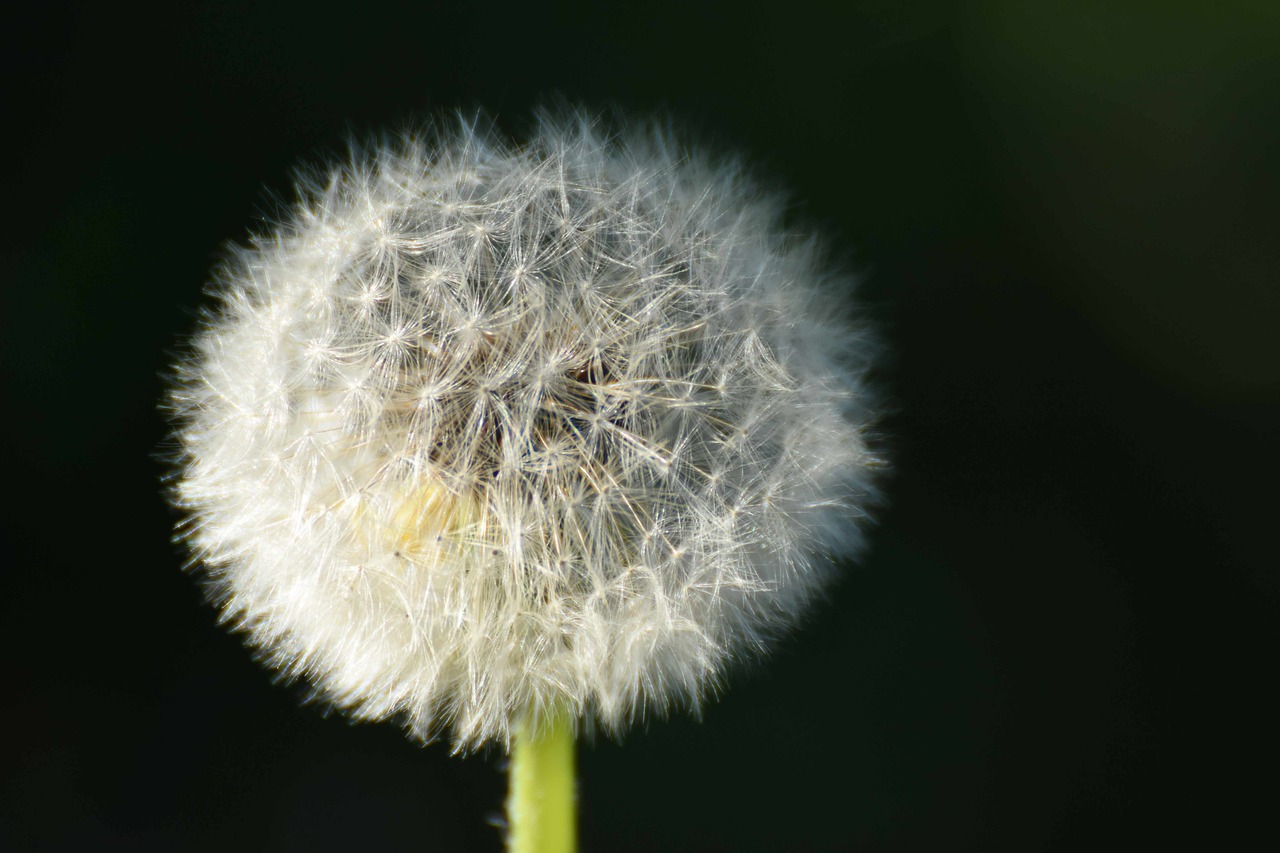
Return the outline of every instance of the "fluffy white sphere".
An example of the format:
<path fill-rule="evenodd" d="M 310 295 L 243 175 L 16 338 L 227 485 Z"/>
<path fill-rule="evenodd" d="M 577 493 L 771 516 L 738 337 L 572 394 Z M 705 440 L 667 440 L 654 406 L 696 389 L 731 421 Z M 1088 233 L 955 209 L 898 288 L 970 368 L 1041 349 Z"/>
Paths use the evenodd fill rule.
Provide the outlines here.
<path fill-rule="evenodd" d="M 422 740 L 448 732 L 459 749 L 508 740 L 514 724 L 562 712 L 614 731 L 647 710 L 699 702 L 733 658 L 757 650 L 797 616 L 830 575 L 830 555 L 856 550 L 876 462 L 863 441 L 868 418 L 860 380 L 867 344 L 842 305 L 849 284 L 818 269 L 813 243 L 782 232 L 779 200 L 763 193 L 735 167 L 685 152 L 654 126 L 607 138 L 590 120 L 543 118 L 535 139 L 518 149 L 464 127 L 375 148 L 304 187 L 289 221 L 238 250 L 215 284 L 221 298 L 182 364 L 173 398 L 183 455 L 176 500 L 188 513 L 188 536 L 225 616 L 281 672 L 307 678 L 322 697 L 361 718 L 399 717 Z"/>

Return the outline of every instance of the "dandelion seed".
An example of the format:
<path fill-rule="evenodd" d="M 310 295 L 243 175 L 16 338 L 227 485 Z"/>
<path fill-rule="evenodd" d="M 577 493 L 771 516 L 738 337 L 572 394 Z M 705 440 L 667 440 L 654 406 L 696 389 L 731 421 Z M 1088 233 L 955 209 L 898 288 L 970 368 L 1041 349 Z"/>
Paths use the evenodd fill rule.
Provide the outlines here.
<path fill-rule="evenodd" d="M 319 696 L 362 719 L 397 718 L 422 740 L 448 735 L 459 750 L 508 741 L 521 721 L 552 715 L 618 732 L 647 710 L 699 704 L 734 659 L 754 653 L 797 617 L 830 577 L 830 557 L 856 551 L 876 463 L 864 442 L 869 415 L 861 378 L 866 341 L 842 306 L 846 282 L 822 272 L 814 245 L 783 236 L 779 204 L 733 166 L 686 153 L 656 127 L 608 137 L 591 120 L 546 118 L 527 147 L 506 146 L 468 126 L 373 149 L 302 187 L 298 208 L 277 230 L 238 250 L 215 284 L 219 295 L 172 395 L 183 453 L 176 501 L 191 516 L 187 535 L 224 615 L 275 668 L 313 684 Z"/>

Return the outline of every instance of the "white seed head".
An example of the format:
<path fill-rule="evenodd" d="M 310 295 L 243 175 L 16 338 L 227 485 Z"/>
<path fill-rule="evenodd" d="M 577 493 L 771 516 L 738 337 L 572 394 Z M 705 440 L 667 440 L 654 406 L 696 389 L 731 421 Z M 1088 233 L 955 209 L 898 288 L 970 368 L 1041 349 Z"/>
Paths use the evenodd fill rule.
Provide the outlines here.
<path fill-rule="evenodd" d="M 544 117 L 534 140 L 517 149 L 465 125 L 374 148 L 301 188 L 301 202 L 278 230 L 239 248 L 215 284 L 221 298 L 179 369 L 173 400 L 183 457 L 175 499 L 189 515 L 185 531 L 227 621 L 288 677 L 305 677 L 321 697 L 363 719 L 396 717 L 424 741 L 448 732 L 459 750 L 508 740 L 514 724 L 559 712 L 615 732 L 647 711 L 700 702 L 732 659 L 756 651 L 793 621 L 830 575 L 830 557 L 857 549 L 876 462 L 865 443 L 868 414 L 861 376 L 868 346 L 843 306 L 848 282 L 820 272 L 813 244 L 780 231 L 781 201 L 759 191 L 736 167 L 686 153 L 654 125 L 606 137 L 590 119 Z"/>

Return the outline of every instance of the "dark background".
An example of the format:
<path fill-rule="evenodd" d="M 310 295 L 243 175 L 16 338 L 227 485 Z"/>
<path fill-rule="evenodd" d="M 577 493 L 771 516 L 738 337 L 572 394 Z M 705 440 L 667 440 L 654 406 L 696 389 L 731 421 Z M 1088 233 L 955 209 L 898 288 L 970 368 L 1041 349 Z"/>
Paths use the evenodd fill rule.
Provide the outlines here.
<path fill-rule="evenodd" d="M 582 844 L 587 851 L 1060 850 L 1238 844 L 1251 829 L 1274 838 L 1277 615 L 1277 438 L 1280 432 L 1280 5 L 1273 2 L 1008 3 L 852 2 L 826 10 L 785 3 L 582 8 L 349 4 L 186 4 L 162 13 L 58 6 L 3 22 L 4 214 L 0 321 L 4 408 L 3 621 L 0 625 L 0 847 L 7 849 L 348 849 L 497 850 L 504 787 L 500 755 L 452 758 L 444 746 L 412 746 L 394 726 L 352 726 L 280 687 L 219 627 L 169 537 L 174 515 L 160 498 L 161 372 L 186 332 L 219 249 L 273 209 L 264 187 L 288 197 L 291 166 L 341 150 L 347 138 L 455 108 L 485 107 L 518 134 L 533 106 L 555 95 L 639 113 L 662 109 L 711 145 L 741 152 L 794 197 L 794 227 L 823 231 L 841 262 L 864 277 L 859 297 L 890 345 L 878 377 L 895 410 L 884 422 L 895 469 L 869 554 L 766 663 L 741 667 L 701 720 L 652 721 L 625 738 L 582 749 Z"/>

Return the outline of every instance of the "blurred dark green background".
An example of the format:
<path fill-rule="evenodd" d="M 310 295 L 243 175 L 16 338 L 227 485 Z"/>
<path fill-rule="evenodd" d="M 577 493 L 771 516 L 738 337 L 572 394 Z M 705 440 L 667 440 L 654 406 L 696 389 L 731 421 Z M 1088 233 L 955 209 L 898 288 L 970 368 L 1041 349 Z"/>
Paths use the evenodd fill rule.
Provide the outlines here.
<path fill-rule="evenodd" d="M 393 726 L 355 726 L 299 704 L 300 688 L 279 688 L 221 628 L 169 539 L 173 516 L 160 497 L 161 371 L 186 332 L 219 249 L 273 209 L 264 187 L 288 197 L 291 165 L 341 150 L 346 138 L 457 107 L 485 107 L 518 134 L 532 106 L 554 95 L 640 112 L 663 109 L 711 145 L 741 152 L 794 197 L 794 228 L 824 231 L 837 258 L 864 277 L 859 296 L 891 345 L 878 378 L 895 408 L 884 424 L 896 468 L 870 553 L 766 664 L 744 666 L 701 720 L 653 721 L 620 743 L 599 742 L 581 755 L 585 851 L 1067 850 L 1239 844 L 1251 829 L 1274 836 L 1277 619 L 1280 607 L 1275 540 L 1280 417 L 1280 3 L 879 2 L 793 4 L 583 6 L 187 4 L 145 13 L 110 4 L 2 13 L 6 225 L 0 231 L 4 454 L 0 847 L 10 850 L 343 849 L 498 850 L 503 779 L 498 755 L 460 759 L 409 744 Z"/>

